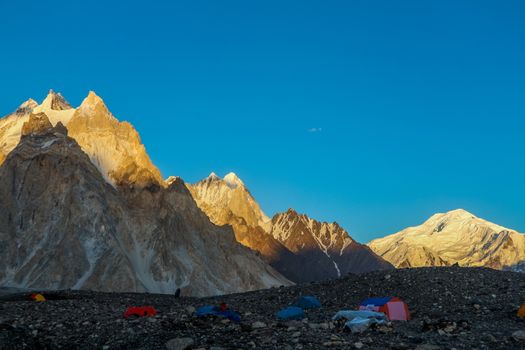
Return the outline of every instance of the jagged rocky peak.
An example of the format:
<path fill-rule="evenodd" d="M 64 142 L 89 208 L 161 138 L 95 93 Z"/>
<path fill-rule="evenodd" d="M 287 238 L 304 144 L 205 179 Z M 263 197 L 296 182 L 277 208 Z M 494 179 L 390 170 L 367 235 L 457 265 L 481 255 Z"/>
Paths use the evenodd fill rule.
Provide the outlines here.
<path fill-rule="evenodd" d="M 21 135 L 24 136 L 32 134 L 41 134 L 49 131 L 54 128 L 45 113 L 38 113 L 36 114 L 30 114 L 28 121 L 23 124 L 21 132 Z"/>
<path fill-rule="evenodd" d="M 94 91 L 89 91 L 88 95 L 82 102 L 78 109 L 81 113 L 80 114 L 86 117 L 100 116 L 109 117 L 114 120 L 114 118 L 105 104 L 102 98 L 97 95 Z"/>
<path fill-rule="evenodd" d="M 0 119 L 0 165 L 9 152 L 13 150 L 20 140 L 23 124 L 28 120 L 29 114 L 45 113 L 51 124 L 55 127 L 59 123 L 67 127 L 69 135 L 75 139 L 107 181 L 113 185 L 120 184 L 136 184 L 140 186 L 148 186 L 152 184 L 165 185 L 159 170 L 154 166 L 149 158 L 137 132 L 129 122 L 119 122 L 110 112 L 101 98 L 91 90 L 88 95 L 83 101 L 79 108 L 74 108 L 65 100 L 61 94 L 51 90 L 42 103 L 38 105 L 34 100 L 29 100 L 20 106 L 16 113 Z"/>
<path fill-rule="evenodd" d="M 245 186 L 243 182 L 234 172 L 230 172 L 224 176 L 224 178 L 219 177 L 215 172 L 211 172 L 209 176 L 203 180 L 202 181 L 211 183 L 216 182 L 225 183 L 229 188 L 234 189 L 238 187 L 242 187 L 244 188 Z"/>
<path fill-rule="evenodd" d="M 209 176 L 206 179 L 206 180 L 211 181 L 217 181 L 222 179 L 218 176 L 217 176 L 215 172 L 211 172 Z"/>
<path fill-rule="evenodd" d="M 249 227 L 260 227 L 269 232 L 270 220 L 261 209 L 259 205 L 245 186 L 242 180 L 233 172 L 228 173 L 224 178 L 220 178 L 213 171 L 208 177 L 192 185 L 187 185 L 195 200 L 199 206 L 210 218 L 215 223 L 219 225 L 229 224 L 233 224 L 232 220 L 242 219 Z"/>
<path fill-rule="evenodd" d="M 138 133 L 130 123 L 123 121 L 121 122 L 115 118 L 106 106 L 103 100 L 95 92 L 91 91 L 76 110 L 67 126 L 70 136 L 76 140 L 101 172 L 106 180 L 113 185 L 135 185 L 141 187 L 152 185 L 166 186 L 166 182 L 162 178 L 159 170 L 154 166 L 149 157 Z"/>
<path fill-rule="evenodd" d="M 356 242 L 349 236 L 348 232 L 341 227 L 335 222 L 330 223 L 318 221 L 298 212 L 291 207 L 286 212 L 278 213 L 272 218 L 271 235 L 293 253 L 303 258 L 302 269 L 308 272 L 305 280 L 320 280 L 340 277 L 350 273 L 359 273 L 367 271 L 393 268 L 392 266 L 374 253 L 367 247 Z"/>
<path fill-rule="evenodd" d="M 166 186 L 168 190 L 175 190 L 178 192 L 188 192 L 187 187 L 186 189 L 186 184 L 182 178 L 178 176 L 169 176 L 165 181 Z"/>
<path fill-rule="evenodd" d="M 34 100 L 31 98 L 24 102 L 16 109 L 15 114 L 20 115 L 24 115 L 34 111 L 32 110 L 38 106 L 38 103 Z"/>
<path fill-rule="evenodd" d="M 58 111 L 61 110 L 66 110 L 74 108 L 65 100 L 65 98 L 59 92 L 57 93 L 50 89 L 48 94 L 44 100 L 41 104 L 42 108 L 54 110 Z"/>

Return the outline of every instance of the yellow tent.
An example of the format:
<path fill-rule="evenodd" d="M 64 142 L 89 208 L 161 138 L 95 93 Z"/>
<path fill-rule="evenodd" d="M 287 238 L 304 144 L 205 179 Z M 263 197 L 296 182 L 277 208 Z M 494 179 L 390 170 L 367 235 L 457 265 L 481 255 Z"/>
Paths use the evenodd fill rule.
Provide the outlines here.
<path fill-rule="evenodd" d="M 32 294 L 31 296 L 34 301 L 42 302 L 47 300 L 45 298 L 42 294 L 39 293 L 35 293 L 37 294 Z"/>

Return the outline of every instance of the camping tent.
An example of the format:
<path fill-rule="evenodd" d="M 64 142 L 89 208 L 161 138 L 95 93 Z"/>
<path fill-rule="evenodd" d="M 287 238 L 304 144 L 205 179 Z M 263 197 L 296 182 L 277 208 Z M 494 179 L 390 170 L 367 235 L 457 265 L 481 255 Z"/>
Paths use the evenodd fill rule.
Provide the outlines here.
<path fill-rule="evenodd" d="M 517 315 L 521 318 L 525 318 L 525 304 L 523 304 L 519 309 Z"/>
<path fill-rule="evenodd" d="M 396 297 L 380 297 L 378 298 L 369 298 L 363 301 L 359 306 L 359 310 L 366 310 L 379 312 L 383 312 L 387 316 L 389 320 L 403 320 L 405 321 L 410 319 L 410 315 L 407 304 L 400 299 Z"/>

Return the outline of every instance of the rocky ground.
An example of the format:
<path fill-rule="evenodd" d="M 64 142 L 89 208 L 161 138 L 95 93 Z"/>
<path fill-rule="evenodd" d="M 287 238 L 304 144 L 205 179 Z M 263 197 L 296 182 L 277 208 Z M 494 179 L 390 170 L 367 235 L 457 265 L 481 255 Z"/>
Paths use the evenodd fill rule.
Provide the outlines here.
<path fill-rule="evenodd" d="M 431 268 L 407 269 L 353 276 L 327 282 L 201 299 L 149 294 L 122 294 L 70 291 L 47 293 L 48 301 L 39 303 L 28 300 L 28 294 L 11 294 L 0 297 L 0 349 L 253 349 L 386 349 L 525 349 L 525 321 L 515 316 L 519 305 L 525 302 L 525 274 L 478 268 Z M 338 310 L 355 309 L 357 304 L 368 296 L 398 296 L 408 303 L 413 319 L 407 322 L 397 322 L 371 329 L 361 334 L 353 334 L 345 330 L 341 324 L 331 322 L 331 318 Z M 279 309 L 293 303 L 301 295 L 316 295 L 323 304 L 323 308 L 307 311 L 307 319 L 285 323 L 277 321 L 275 314 Z M 197 318 L 192 314 L 199 306 L 224 302 L 243 316 L 240 324 L 214 318 Z M 150 318 L 124 319 L 121 314 L 131 305 L 153 305 L 158 311 L 158 316 Z"/>

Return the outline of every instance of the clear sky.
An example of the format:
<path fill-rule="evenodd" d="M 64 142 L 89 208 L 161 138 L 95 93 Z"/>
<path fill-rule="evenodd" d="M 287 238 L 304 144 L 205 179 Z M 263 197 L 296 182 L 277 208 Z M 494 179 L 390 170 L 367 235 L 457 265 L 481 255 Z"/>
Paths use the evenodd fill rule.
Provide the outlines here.
<path fill-rule="evenodd" d="M 360 242 L 421 223 L 431 214 L 460 207 L 499 224 L 525 233 L 525 1 L 423 1 L 241 1 L 63 1 L 0 1 L 0 115 L 9 113 L 30 96 L 41 101 L 51 87 L 77 106 L 90 89 L 101 95 L 117 118 L 129 121 L 137 128 L 150 156 L 165 176 L 178 175 L 192 183 L 214 171 L 222 176 L 231 170 L 239 174 L 269 216 L 290 206 L 317 219 L 339 222 Z"/>

